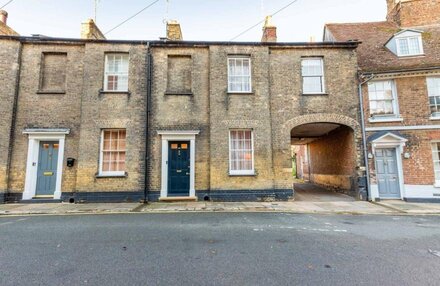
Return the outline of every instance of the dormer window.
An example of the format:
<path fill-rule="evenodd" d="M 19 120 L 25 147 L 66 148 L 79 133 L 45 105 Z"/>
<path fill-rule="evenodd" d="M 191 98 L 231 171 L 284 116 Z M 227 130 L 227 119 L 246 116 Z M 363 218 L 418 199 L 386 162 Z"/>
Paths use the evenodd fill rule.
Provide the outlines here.
<path fill-rule="evenodd" d="M 386 47 L 397 56 L 402 58 L 407 57 L 424 55 L 423 46 L 422 35 L 423 31 L 408 29 L 407 30 L 403 30 L 397 33 L 391 38 L 390 38 L 386 44 Z"/>
<path fill-rule="evenodd" d="M 397 53 L 399 57 L 402 56 L 414 56 L 423 54 L 422 49 L 422 42 L 420 34 L 419 36 L 408 37 L 396 38 L 397 49 Z"/>

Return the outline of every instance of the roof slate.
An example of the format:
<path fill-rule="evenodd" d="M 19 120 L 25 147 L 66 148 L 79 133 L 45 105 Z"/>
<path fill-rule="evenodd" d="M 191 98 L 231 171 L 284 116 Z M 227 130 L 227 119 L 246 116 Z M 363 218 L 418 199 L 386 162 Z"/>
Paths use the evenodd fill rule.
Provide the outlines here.
<path fill-rule="evenodd" d="M 382 22 L 354 23 L 334 24 L 328 24 L 325 26 L 326 32 L 330 32 L 336 41 L 358 40 L 362 42 L 357 49 L 359 65 L 363 72 L 380 72 L 404 70 L 423 68 L 440 67 L 440 25 L 436 25 L 401 29 L 393 23 L 384 21 Z M 384 46 L 397 32 L 409 29 L 422 31 L 423 47 L 425 55 L 421 56 L 402 58 L 398 57 Z"/>

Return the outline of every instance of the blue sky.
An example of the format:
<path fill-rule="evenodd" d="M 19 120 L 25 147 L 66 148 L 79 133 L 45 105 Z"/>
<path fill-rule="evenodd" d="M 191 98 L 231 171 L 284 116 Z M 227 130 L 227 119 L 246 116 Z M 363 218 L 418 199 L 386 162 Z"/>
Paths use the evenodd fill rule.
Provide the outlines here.
<path fill-rule="evenodd" d="M 176 19 L 181 23 L 184 40 L 211 40 L 228 41 L 238 34 L 264 18 L 264 15 L 270 14 L 291 2 L 293 0 L 169 0 L 168 19 Z M 318 42 L 322 37 L 322 31 L 324 23 L 337 22 L 359 22 L 384 20 L 386 12 L 386 0 L 298 0 L 297 2 L 275 16 L 272 21 L 278 28 L 278 41 L 307 41 L 313 36 Z M 78 38 L 80 33 L 80 23 L 86 19 L 93 17 L 93 0 L 15 0 L 4 8 L 9 14 L 8 24 L 22 35 L 43 34 L 48 36 Z M 160 1 L 133 19 L 107 35 L 108 39 L 145 39 L 154 40 L 165 35 L 165 27 L 164 20 L 167 16 L 167 0 Z M 100 0 L 98 6 L 97 23 L 102 31 L 106 32 L 153 1 L 154 0 Z M 261 37 L 260 25 L 236 40 L 241 41 L 259 41 Z M 0 0 L 0 6 L 9 1 Z"/>

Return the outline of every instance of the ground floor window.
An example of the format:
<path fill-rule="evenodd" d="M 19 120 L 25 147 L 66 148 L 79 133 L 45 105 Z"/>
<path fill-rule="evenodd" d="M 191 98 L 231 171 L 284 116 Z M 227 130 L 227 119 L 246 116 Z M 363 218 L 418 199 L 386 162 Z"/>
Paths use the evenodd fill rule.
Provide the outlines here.
<path fill-rule="evenodd" d="M 254 174 L 253 147 L 253 134 L 252 130 L 230 130 L 230 175 L 249 175 Z"/>
<path fill-rule="evenodd" d="M 432 155 L 434 167 L 435 179 L 435 184 L 436 186 L 440 186 L 440 142 L 434 142 L 430 145 L 432 145 Z"/>
<path fill-rule="evenodd" d="M 100 175 L 124 175 L 126 166 L 125 167 L 126 155 L 126 129 L 108 129 L 102 131 L 101 149 L 100 156 Z"/>

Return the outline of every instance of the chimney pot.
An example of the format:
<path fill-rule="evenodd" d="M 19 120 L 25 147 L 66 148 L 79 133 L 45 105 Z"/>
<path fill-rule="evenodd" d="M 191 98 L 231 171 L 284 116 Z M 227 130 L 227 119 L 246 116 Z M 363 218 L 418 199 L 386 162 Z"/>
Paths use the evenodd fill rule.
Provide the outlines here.
<path fill-rule="evenodd" d="M 167 22 L 167 39 L 173 41 L 179 41 L 183 40 L 183 38 L 180 25 L 177 20 L 170 20 L 168 21 Z"/>
<path fill-rule="evenodd" d="M 4 23 L 6 25 L 7 23 L 8 13 L 4 10 L 0 10 L 0 22 Z"/>
<path fill-rule="evenodd" d="M 263 33 L 261 41 L 264 42 L 277 42 L 277 31 L 276 33 L 277 28 L 272 23 L 272 17 L 270 16 L 266 16 L 265 21 L 263 28 Z"/>

